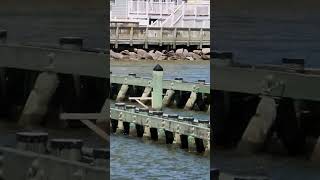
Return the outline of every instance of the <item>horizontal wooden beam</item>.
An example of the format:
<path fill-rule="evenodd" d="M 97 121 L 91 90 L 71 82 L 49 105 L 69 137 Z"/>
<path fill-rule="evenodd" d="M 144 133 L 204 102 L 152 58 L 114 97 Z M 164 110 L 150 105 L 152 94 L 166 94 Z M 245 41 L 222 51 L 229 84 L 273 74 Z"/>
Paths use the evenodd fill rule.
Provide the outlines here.
<path fill-rule="evenodd" d="M 268 81 L 275 86 L 271 90 L 269 95 L 279 97 L 285 97 L 304 100 L 309 100 L 320 101 L 320 86 L 318 86 L 320 83 L 320 75 L 318 74 L 304 73 L 292 72 L 260 68 L 248 67 L 238 67 L 218 65 L 214 63 L 211 63 L 211 78 L 214 84 L 212 83 L 211 90 L 218 90 L 254 94 L 261 94 L 266 85 L 267 80 Z"/>
<path fill-rule="evenodd" d="M 109 119 L 110 115 L 109 113 L 61 113 L 60 115 L 60 119 L 63 120 L 81 120 L 90 119 L 88 120 L 103 119 L 101 120 Z"/>
<path fill-rule="evenodd" d="M 0 67 L 16 68 L 20 69 L 40 71 L 44 71 L 44 68 L 50 64 L 50 60 L 49 55 L 53 56 L 53 67 L 52 71 L 59 73 L 66 74 L 75 74 L 79 75 L 96 77 L 101 78 L 109 78 L 109 68 L 108 55 L 104 53 L 81 51 L 67 50 L 51 48 L 43 48 L 30 46 L 14 45 L 0 45 L 0 55 L 1 53 Z"/>
<path fill-rule="evenodd" d="M 201 93 L 205 93 L 210 94 L 210 84 L 197 83 L 193 82 L 188 82 L 173 80 L 164 80 L 163 83 L 163 87 L 164 89 L 168 89 L 184 91 L 193 91 Z M 119 76 L 111 75 L 111 83 L 120 84 L 126 84 L 130 85 L 147 87 L 148 86 L 152 86 L 152 79 L 143 78 L 139 77 L 127 76 Z"/>

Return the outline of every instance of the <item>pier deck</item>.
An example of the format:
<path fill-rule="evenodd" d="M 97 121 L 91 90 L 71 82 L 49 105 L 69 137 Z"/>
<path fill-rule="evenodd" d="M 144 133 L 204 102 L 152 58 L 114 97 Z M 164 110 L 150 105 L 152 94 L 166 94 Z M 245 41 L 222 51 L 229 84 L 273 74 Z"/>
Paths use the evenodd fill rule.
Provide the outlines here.
<path fill-rule="evenodd" d="M 108 69 L 109 64 L 107 61 L 107 54 L 100 52 L 91 52 L 83 50 L 70 50 L 55 48 L 50 48 L 38 47 L 22 45 L 0 44 L 0 52 L 1 56 L 0 67 L 14 68 L 28 70 L 43 71 L 45 67 L 53 63 L 54 67 L 52 71 L 59 73 L 68 74 L 73 74 L 103 78 L 107 78 L 109 74 L 108 75 L 109 67 Z M 51 58 L 48 56 L 52 56 Z"/>
<path fill-rule="evenodd" d="M 110 44 L 116 48 L 120 45 L 131 45 L 129 46 L 138 45 L 143 45 L 147 50 L 148 45 L 171 46 L 175 49 L 179 45 L 187 46 L 191 46 L 195 45 L 201 48 L 204 46 L 210 46 L 210 28 L 188 28 L 166 27 L 135 27 L 133 26 L 129 27 L 116 25 L 118 26 L 110 26 Z"/>
<path fill-rule="evenodd" d="M 288 68 L 276 66 L 258 66 L 260 65 L 243 67 L 237 66 L 223 66 L 212 63 L 211 65 L 211 69 L 214 73 L 211 74 L 214 84 L 210 87 L 214 90 L 217 90 L 234 92 L 254 94 L 260 94 L 264 91 L 269 90 L 268 95 L 278 97 L 286 97 L 296 99 L 305 100 L 320 101 L 320 87 L 314 85 L 320 84 L 320 75 L 318 71 L 305 69 L 305 71 L 301 72 L 293 71 Z"/>

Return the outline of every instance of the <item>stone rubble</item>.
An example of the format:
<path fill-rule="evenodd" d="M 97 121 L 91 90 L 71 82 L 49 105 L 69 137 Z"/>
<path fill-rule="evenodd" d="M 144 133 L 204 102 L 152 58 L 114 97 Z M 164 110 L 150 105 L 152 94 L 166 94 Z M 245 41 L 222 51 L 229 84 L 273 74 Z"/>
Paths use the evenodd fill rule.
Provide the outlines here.
<path fill-rule="evenodd" d="M 110 50 L 110 56 L 112 60 L 131 60 L 135 61 L 142 60 L 153 60 L 157 61 L 174 60 L 199 61 L 197 60 L 210 60 L 210 48 L 204 48 L 200 50 L 193 50 L 192 52 L 182 48 L 175 50 L 165 51 L 167 50 L 162 50 L 161 52 L 157 50 L 153 50 L 147 51 L 143 49 L 139 49 L 135 48 L 132 53 L 128 50 L 124 50 L 119 53 L 112 50 Z"/>

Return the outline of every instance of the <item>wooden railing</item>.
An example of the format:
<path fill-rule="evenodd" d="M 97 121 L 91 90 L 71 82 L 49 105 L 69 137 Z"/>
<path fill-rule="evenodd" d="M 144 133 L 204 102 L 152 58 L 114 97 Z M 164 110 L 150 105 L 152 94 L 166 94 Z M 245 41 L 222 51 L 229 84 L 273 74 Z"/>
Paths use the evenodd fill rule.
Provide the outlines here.
<path fill-rule="evenodd" d="M 160 16 L 165 15 L 169 15 L 173 12 L 176 7 L 175 3 L 173 2 L 159 2 L 139 1 L 134 1 L 130 0 L 132 1 L 128 1 L 128 17 L 134 17 L 132 16 L 143 17 L 143 16 L 147 17 L 150 15 L 158 15 Z"/>

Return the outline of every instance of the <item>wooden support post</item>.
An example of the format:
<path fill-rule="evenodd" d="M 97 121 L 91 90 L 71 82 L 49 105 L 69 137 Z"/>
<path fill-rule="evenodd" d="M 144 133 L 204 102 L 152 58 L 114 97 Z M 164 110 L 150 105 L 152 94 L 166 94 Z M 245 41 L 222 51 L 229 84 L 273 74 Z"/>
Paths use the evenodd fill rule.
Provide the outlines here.
<path fill-rule="evenodd" d="M 163 42 L 163 28 L 161 25 L 160 32 L 160 37 L 159 42 L 159 46 L 162 46 Z"/>
<path fill-rule="evenodd" d="M 145 87 L 144 91 L 141 97 L 142 98 L 146 98 L 150 96 L 152 89 L 152 87 L 148 86 L 146 87 Z M 141 100 L 143 99 L 139 100 L 143 103 L 146 103 L 146 100 Z"/>
<path fill-rule="evenodd" d="M 175 132 L 174 137 L 174 139 L 173 143 L 176 144 L 181 144 L 180 132 L 179 134 L 179 132 Z"/>
<path fill-rule="evenodd" d="M 174 90 L 168 89 L 166 92 L 166 93 L 163 99 L 163 106 L 165 106 L 165 107 L 170 105 L 170 104 L 172 100 L 172 98 L 175 92 Z"/>
<path fill-rule="evenodd" d="M 195 137 L 191 136 L 188 136 L 188 151 L 191 152 L 196 152 L 196 146 Z"/>
<path fill-rule="evenodd" d="M 189 47 L 190 46 L 191 34 L 191 30 L 192 29 L 188 28 L 188 37 L 187 46 Z"/>
<path fill-rule="evenodd" d="M 73 82 L 75 90 L 75 94 L 77 99 L 80 98 L 81 94 L 81 80 L 79 75 L 73 75 Z"/>
<path fill-rule="evenodd" d="M 58 87 L 59 81 L 58 75 L 56 73 L 50 72 L 50 69 L 54 67 L 50 65 L 47 69 L 48 69 L 48 72 L 44 72 L 39 75 L 36 80 L 34 87 L 29 96 L 25 105 L 24 109 L 20 118 L 19 123 L 22 126 L 26 126 L 30 127 L 39 125 L 43 120 L 43 117 L 46 115 L 48 106 L 51 99 L 51 98 L 55 92 L 57 87 Z"/>
<path fill-rule="evenodd" d="M 167 144 L 172 144 L 174 140 L 174 133 L 169 131 L 166 131 L 165 129 L 166 143 Z"/>
<path fill-rule="evenodd" d="M 144 131 L 144 127 L 142 125 L 136 124 L 136 127 L 137 137 L 143 137 Z"/>
<path fill-rule="evenodd" d="M 188 149 L 188 136 L 186 135 L 181 134 L 180 136 L 181 144 L 181 148 L 184 149 Z"/>
<path fill-rule="evenodd" d="M 264 96 L 260 101 L 257 108 L 256 113 L 251 119 L 243 135 L 240 143 L 238 148 L 243 148 L 248 149 L 247 145 L 249 145 L 249 149 L 255 151 L 260 149 L 264 143 L 267 137 L 267 135 L 276 117 L 276 103 L 274 99 L 270 97 Z"/>
<path fill-rule="evenodd" d="M 152 84 L 153 88 L 152 95 L 152 108 L 156 110 L 161 110 L 162 108 L 162 102 L 163 84 L 163 69 L 159 64 L 155 66 L 153 70 L 153 77 Z"/>
<path fill-rule="evenodd" d="M 123 120 L 118 120 L 118 127 L 116 132 L 119 133 L 123 133 L 124 129 L 124 125 L 123 122 L 124 124 Z"/>
<path fill-rule="evenodd" d="M 145 44 L 144 42 L 145 49 L 148 49 L 148 38 L 149 30 L 147 26 L 146 28 L 145 32 L 145 36 L 144 40 L 145 38 Z"/>
<path fill-rule="evenodd" d="M 313 152 L 311 156 L 311 161 L 318 163 L 320 163 L 320 137 L 319 137 L 316 144 L 315 144 Z"/>
<path fill-rule="evenodd" d="M 106 141 L 109 141 L 109 137 L 108 134 L 97 126 L 95 124 L 88 120 L 80 120 L 80 121 L 93 131 L 97 134 L 103 139 Z"/>
<path fill-rule="evenodd" d="M 119 92 L 118 93 L 116 100 L 117 102 L 122 101 L 125 99 L 127 91 L 128 91 L 129 87 L 129 86 L 125 84 L 124 83 L 121 87 Z"/>
<path fill-rule="evenodd" d="M 129 134 L 132 136 L 137 136 L 137 132 L 136 125 L 137 124 L 131 123 L 129 125 Z"/>
<path fill-rule="evenodd" d="M 108 124 L 110 124 L 109 119 L 110 119 L 109 116 L 106 116 L 102 118 L 98 118 L 96 122 L 96 123 L 98 126 L 99 127 L 105 130 L 106 130 L 107 134 L 111 133 L 110 132 Z M 109 114 L 110 110 L 109 112 L 109 100 L 107 97 L 100 111 L 101 115 L 102 114 L 104 113 Z"/>
<path fill-rule="evenodd" d="M 158 141 L 159 141 L 163 143 L 167 142 L 166 141 L 166 137 L 165 130 L 160 128 L 158 128 Z"/>
<path fill-rule="evenodd" d="M 158 140 L 158 129 L 156 128 L 150 128 L 151 139 L 155 141 Z"/>
<path fill-rule="evenodd" d="M 200 32 L 200 49 L 202 49 L 203 43 L 203 29 L 201 27 Z"/>
<path fill-rule="evenodd" d="M 173 44 L 173 49 L 176 49 L 176 45 L 177 35 L 177 29 L 175 26 L 174 31 L 173 37 L 174 35 Z"/>
<path fill-rule="evenodd" d="M 206 140 L 208 141 L 204 141 L 205 150 L 205 154 L 211 155 L 210 154 L 210 142 L 211 144 L 210 140 Z"/>
<path fill-rule="evenodd" d="M 133 44 L 133 26 L 131 26 L 130 29 L 130 46 L 134 45 Z"/>
<path fill-rule="evenodd" d="M 203 140 L 198 138 L 195 138 L 195 143 L 197 152 L 200 153 L 204 152 L 205 150 L 205 148 Z"/>
<path fill-rule="evenodd" d="M 151 136 L 150 127 L 148 126 L 144 126 L 144 130 L 143 137 L 148 138 L 152 137 Z"/>
<path fill-rule="evenodd" d="M 118 46 L 119 32 L 119 26 L 117 23 L 116 32 L 116 36 L 115 43 L 115 47 L 117 50 Z"/>
<path fill-rule="evenodd" d="M 197 93 L 195 92 L 191 92 L 190 96 L 184 108 L 186 110 L 191 110 L 193 108 L 194 104 L 196 101 L 197 97 Z"/>

